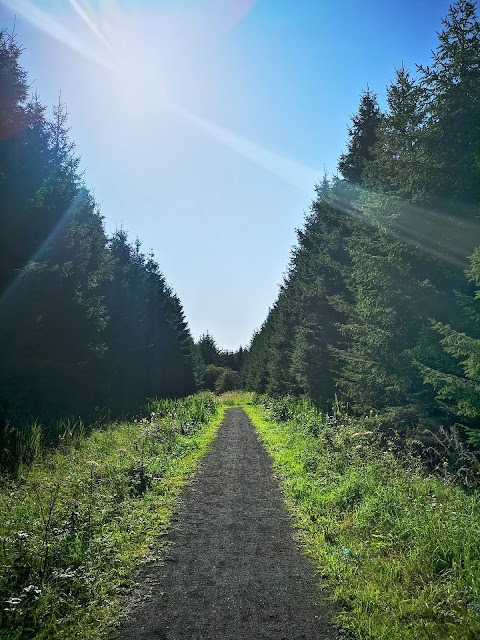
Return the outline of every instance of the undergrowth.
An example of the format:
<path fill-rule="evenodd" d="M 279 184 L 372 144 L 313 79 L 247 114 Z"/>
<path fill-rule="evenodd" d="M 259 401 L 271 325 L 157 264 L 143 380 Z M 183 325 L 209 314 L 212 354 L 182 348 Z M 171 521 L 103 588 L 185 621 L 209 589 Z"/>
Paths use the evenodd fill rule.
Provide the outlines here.
<path fill-rule="evenodd" d="M 439 477 L 429 474 L 420 460 L 405 452 L 401 455 L 384 441 L 373 418 L 351 419 L 337 406 L 332 415 L 322 414 L 307 401 L 261 398 L 258 406 L 244 405 L 272 457 L 289 507 L 293 513 L 303 541 L 342 607 L 339 621 L 352 638 L 383 640 L 474 640 L 480 638 L 480 503 L 477 489 L 466 490 L 454 484 L 451 476 Z"/>
<path fill-rule="evenodd" d="M 20 477 L 5 481 L 0 492 L 0 639 L 5 640 L 90 639 L 103 634 L 119 608 L 119 595 L 132 586 L 130 575 L 133 566 L 149 552 L 150 547 L 167 528 L 179 494 L 182 487 L 213 439 L 223 414 L 212 394 L 204 393 L 178 401 L 166 400 L 151 402 L 148 406 L 149 417 L 130 423 L 118 423 L 76 438 L 74 443 L 65 443 L 58 449 L 38 454 L 32 465 L 23 468 Z"/>

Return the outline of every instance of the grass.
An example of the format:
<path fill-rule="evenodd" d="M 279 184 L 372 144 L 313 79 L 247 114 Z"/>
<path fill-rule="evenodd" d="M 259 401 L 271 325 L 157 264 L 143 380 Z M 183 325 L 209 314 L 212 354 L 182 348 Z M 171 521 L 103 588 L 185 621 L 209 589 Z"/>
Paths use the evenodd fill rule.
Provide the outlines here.
<path fill-rule="evenodd" d="M 20 470 L 20 475 L 3 483 L 0 491 L 0 636 L 2 640 L 92 639 L 107 635 L 112 621 L 120 609 L 120 595 L 132 587 L 132 568 L 159 543 L 159 538 L 168 528 L 180 492 L 208 449 L 223 418 L 224 408 L 219 406 L 212 394 L 203 393 L 180 401 L 155 401 L 148 406 L 148 417 L 138 422 L 115 424 L 64 444 L 58 449 L 37 455 L 33 464 Z"/>
<path fill-rule="evenodd" d="M 338 619 L 351 638 L 383 640 L 472 640 L 480 638 L 480 501 L 477 491 L 468 491 L 427 473 L 416 457 L 400 455 L 380 441 L 376 419 L 351 420 L 338 405 L 331 417 L 320 414 L 308 401 L 257 399 L 251 394 L 231 392 L 215 400 L 212 394 L 201 394 L 179 401 L 154 401 L 147 406 L 147 418 L 131 423 L 116 423 L 87 435 L 78 432 L 62 439 L 58 450 L 36 452 L 33 464 L 20 466 L 18 476 L 5 480 L 0 489 L 0 640 L 96 639 L 108 636 L 122 607 L 122 595 L 132 591 L 132 570 L 160 544 L 161 536 L 168 530 L 179 494 L 213 440 L 227 406 L 242 406 L 249 414 L 272 458 L 288 505 L 305 546 L 343 610 Z"/>
<path fill-rule="evenodd" d="M 400 457 L 387 447 L 382 447 L 373 419 L 353 420 L 339 412 L 332 416 L 322 415 L 305 401 L 297 403 L 284 399 L 277 402 L 269 400 L 262 406 L 243 405 L 271 456 L 288 505 L 307 551 L 314 559 L 336 599 L 342 606 L 339 622 L 352 638 L 383 640 L 474 640 L 480 638 L 480 501 L 477 491 L 467 492 L 426 473 L 421 463 L 414 457 Z"/>
<path fill-rule="evenodd" d="M 247 404 L 253 403 L 255 394 L 250 392 L 236 391 L 230 391 L 222 394 L 218 396 L 218 400 L 223 406 L 230 407 L 243 407 Z"/>

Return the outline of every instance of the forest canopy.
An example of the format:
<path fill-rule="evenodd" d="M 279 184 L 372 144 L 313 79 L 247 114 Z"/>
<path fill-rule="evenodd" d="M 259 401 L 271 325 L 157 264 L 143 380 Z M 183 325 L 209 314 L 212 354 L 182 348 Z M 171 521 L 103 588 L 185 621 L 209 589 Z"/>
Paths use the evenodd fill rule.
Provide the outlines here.
<path fill-rule="evenodd" d="M 387 109 L 382 112 L 375 93 L 367 87 L 349 126 L 346 149 L 338 161 L 339 176 L 320 182 L 294 251 L 277 299 L 260 330 L 253 337 L 243 373 L 247 389 L 274 394 L 307 395 L 326 411 L 337 396 L 359 415 L 377 413 L 386 431 L 391 428 L 402 431 L 405 437 L 445 426 L 460 428 L 473 445 L 480 446 L 478 419 L 480 415 L 480 266 L 480 27 L 476 2 L 457 0 L 444 19 L 430 64 L 411 71 L 400 65 L 386 95 Z"/>
<path fill-rule="evenodd" d="M 20 65 L 21 48 L 14 35 L 3 30 L 0 34 L 0 264 L 0 399 L 2 430 L 5 436 L 12 412 L 39 416 L 47 422 L 59 417 L 77 416 L 90 417 L 105 409 L 112 415 L 134 410 L 147 398 L 184 396 L 197 388 L 194 344 L 179 299 L 167 283 L 153 255 L 143 253 L 139 240 L 132 242 L 123 229 L 107 237 L 100 210 L 82 175 L 74 145 L 69 136 L 66 106 L 60 102 L 49 116 L 36 95 L 30 95 L 27 75 Z"/>

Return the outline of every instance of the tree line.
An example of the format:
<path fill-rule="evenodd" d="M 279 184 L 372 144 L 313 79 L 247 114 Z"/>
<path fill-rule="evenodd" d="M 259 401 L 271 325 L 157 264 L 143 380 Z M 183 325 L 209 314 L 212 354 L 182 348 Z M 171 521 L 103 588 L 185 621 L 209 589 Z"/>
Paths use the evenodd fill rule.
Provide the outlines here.
<path fill-rule="evenodd" d="M 218 393 L 222 393 L 239 389 L 243 387 L 241 372 L 244 365 L 247 354 L 247 350 L 241 347 L 236 351 L 223 350 L 218 347 L 215 340 L 211 334 L 208 332 L 201 336 L 196 344 L 197 353 L 200 366 L 201 378 L 205 389 Z"/>
<path fill-rule="evenodd" d="M 242 373 L 247 389 L 274 394 L 306 395 L 327 411 L 336 396 L 358 414 L 377 414 L 385 429 L 395 428 L 405 437 L 446 426 L 452 427 L 480 449 L 480 218 L 480 25 L 475 1 L 457 0 L 444 18 L 430 65 L 418 65 L 414 72 L 400 66 L 386 94 L 387 110 L 381 111 L 376 94 L 368 88 L 361 95 L 358 112 L 352 116 L 346 151 L 339 157 L 337 177 L 323 179 L 316 187 L 316 195 L 292 253 L 289 268 L 277 298 L 260 330 L 254 334 Z"/>
<path fill-rule="evenodd" d="M 27 75 L 20 65 L 21 48 L 14 35 L 2 30 L 0 35 L 0 433 L 11 432 L 19 413 L 41 417 L 45 421 L 68 416 L 92 416 L 106 408 L 114 415 L 135 410 L 146 398 L 184 396 L 202 386 L 202 364 L 185 319 L 181 303 L 166 281 L 153 255 L 144 252 L 139 241 L 131 241 L 123 229 L 107 236 L 100 210 L 80 171 L 78 158 L 69 135 L 66 106 L 59 102 L 50 117 L 36 95 L 30 95 Z"/>

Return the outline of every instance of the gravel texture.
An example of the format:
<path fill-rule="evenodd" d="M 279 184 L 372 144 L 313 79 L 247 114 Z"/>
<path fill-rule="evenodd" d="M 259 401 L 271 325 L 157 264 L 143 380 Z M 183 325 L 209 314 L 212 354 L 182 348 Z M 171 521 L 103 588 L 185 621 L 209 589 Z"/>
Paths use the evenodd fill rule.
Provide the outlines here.
<path fill-rule="evenodd" d="M 141 593 L 118 632 L 118 640 L 254 640 L 259 639 L 292 640 L 336 640 L 343 637 L 331 622 L 336 610 L 325 594 L 320 591 L 321 579 L 310 560 L 296 546 L 292 524 L 273 476 L 269 457 L 244 410 L 237 408 L 228 409 L 212 449 L 204 459 L 194 482 L 183 494 L 176 525 L 169 535 L 170 543 L 158 560 L 149 562 L 137 576 Z"/>

